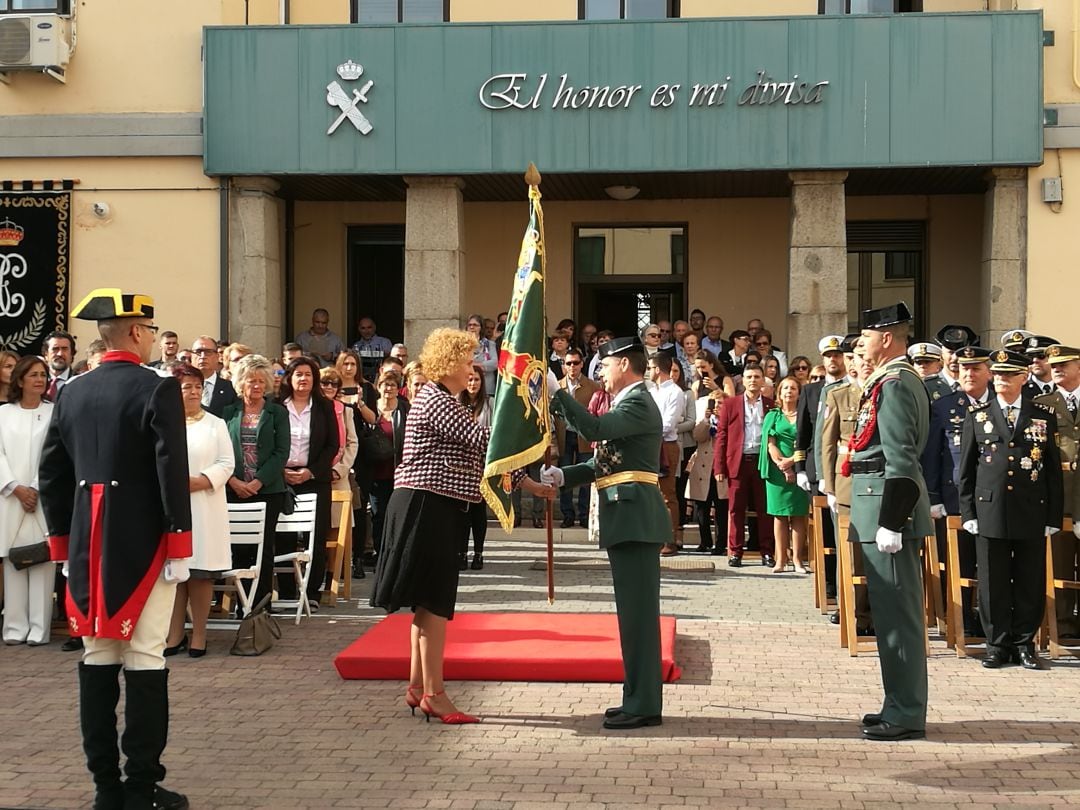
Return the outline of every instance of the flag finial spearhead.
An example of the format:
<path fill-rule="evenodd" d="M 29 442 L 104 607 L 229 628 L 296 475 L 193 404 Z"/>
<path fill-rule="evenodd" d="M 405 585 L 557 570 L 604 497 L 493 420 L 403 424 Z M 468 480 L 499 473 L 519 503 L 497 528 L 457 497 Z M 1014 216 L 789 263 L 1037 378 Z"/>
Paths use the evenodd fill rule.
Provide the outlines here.
<path fill-rule="evenodd" d="M 530 163 L 524 176 L 525 181 L 530 186 L 540 186 L 542 178 L 540 173 L 533 162 Z"/>

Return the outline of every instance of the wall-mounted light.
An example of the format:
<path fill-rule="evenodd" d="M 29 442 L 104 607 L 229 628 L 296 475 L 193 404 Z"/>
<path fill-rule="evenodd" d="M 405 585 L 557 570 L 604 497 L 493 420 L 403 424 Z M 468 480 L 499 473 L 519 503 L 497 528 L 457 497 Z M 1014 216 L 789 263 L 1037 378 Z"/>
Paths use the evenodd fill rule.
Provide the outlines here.
<path fill-rule="evenodd" d="M 613 185 L 605 188 L 605 193 L 612 199 L 619 201 L 627 201 L 636 197 L 640 192 L 639 187 L 628 185 Z"/>

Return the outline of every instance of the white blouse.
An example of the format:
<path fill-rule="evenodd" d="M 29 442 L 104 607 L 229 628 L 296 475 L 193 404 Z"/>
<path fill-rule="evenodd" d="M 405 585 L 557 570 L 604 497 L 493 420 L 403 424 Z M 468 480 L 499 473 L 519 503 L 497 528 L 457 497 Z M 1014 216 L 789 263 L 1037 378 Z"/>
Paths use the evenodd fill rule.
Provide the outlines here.
<path fill-rule="evenodd" d="M 205 475 L 212 485 L 211 489 L 191 493 L 193 555 L 189 562 L 190 569 L 208 571 L 224 571 L 232 568 L 231 549 L 225 486 L 234 469 L 235 459 L 232 443 L 225 422 L 209 412 L 204 412 L 202 418 L 187 425 L 188 466 L 190 476 Z"/>
<path fill-rule="evenodd" d="M 45 437 L 54 406 L 44 401 L 36 408 L 28 409 L 15 402 L 0 406 L 0 556 L 6 557 L 11 548 L 29 545 L 47 539 L 47 530 L 40 501 L 33 513 L 26 513 L 13 491 L 20 485 L 38 489 L 38 470 Z"/>

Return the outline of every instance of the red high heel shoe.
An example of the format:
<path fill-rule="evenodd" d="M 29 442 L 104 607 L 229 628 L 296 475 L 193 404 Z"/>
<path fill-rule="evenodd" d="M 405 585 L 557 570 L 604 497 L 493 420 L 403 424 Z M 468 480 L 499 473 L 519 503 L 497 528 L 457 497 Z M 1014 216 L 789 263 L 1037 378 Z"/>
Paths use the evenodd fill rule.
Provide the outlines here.
<path fill-rule="evenodd" d="M 433 716 L 441 720 L 443 724 L 457 725 L 460 724 L 472 724 L 480 722 L 480 718 L 458 711 L 442 715 L 436 713 L 430 705 L 429 699 L 446 694 L 444 690 L 437 693 L 429 695 L 424 695 L 421 699 L 419 706 L 420 710 L 424 713 L 426 722 L 430 722 L 431 717 Z"/>
<path fill-rule="evenodd" d="M 416 685 L 408 684 L 405 696 L 405 703 L 410 709 L 412 715 L 415 715 L 415 711 L 420 705 L 421 698 L 417 698 L 417 693 L 422 691 L 422 685 Z"/>

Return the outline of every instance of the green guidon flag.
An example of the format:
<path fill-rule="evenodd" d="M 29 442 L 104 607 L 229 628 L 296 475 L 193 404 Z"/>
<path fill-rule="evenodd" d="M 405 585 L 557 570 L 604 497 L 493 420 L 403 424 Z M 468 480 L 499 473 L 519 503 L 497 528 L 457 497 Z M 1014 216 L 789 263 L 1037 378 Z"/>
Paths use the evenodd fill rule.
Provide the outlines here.
<path fill-rule="evenodd" d="M 492 430 L 481 487 L 484 498 L 495 513 L 505 531 L 509 532 L 513 529 L 514 515 L 511 499 L 510 473 L 543 458 L 550 441 L 549 401 L 547 391 L 547 362 L 544 296 L 545 254 L 542 210 L 537 182 L 529 181 L 529 222 L 522 241 L 499 361 L 492 421 Z"/>

